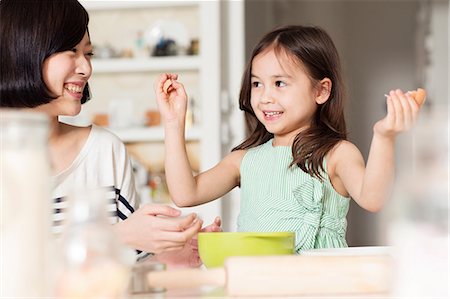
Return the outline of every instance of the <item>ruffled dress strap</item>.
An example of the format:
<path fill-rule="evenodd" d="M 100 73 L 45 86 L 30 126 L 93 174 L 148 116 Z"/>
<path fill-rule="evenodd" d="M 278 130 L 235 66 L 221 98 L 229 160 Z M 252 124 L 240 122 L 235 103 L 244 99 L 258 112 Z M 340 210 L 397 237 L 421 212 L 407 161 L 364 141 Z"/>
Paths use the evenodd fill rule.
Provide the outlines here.
<path fill-rule="evenodd" d="M 296 232 L 296 244 L 295 248 L 296 252 L 303 250 L 315 248 L 314 247 L 321 222 L 323 207 L 322 201 L 323 195 L 323 186 L 319 180 L 312 178 L 305 181 L 293 190 L 293 194 L 299 205 L 300 218 L 303 220 L 300 226 Z"/>

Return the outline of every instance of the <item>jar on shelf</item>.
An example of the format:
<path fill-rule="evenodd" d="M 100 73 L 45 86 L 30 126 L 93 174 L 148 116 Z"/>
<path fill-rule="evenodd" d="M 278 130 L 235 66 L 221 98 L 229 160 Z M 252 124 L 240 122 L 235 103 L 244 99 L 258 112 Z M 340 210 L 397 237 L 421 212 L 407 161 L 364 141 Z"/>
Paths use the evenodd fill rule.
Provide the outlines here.
<path fill-rule="evenodd" d="M 171 202 L 170 200 L 170 196 L 168 190 L 164 173 L 151 173 L 150 178 L 149 185 L 151 189 L 151 201 L 154 203 L 164 203 L 166 204 Z"/>
<path fill-rule="evenodd" d="M 397 183 L 392 202 L 391 218 L 389 222 L 389 240 L 394 249 L 394 258 L 396 267 L 393 291 L 393 296 L 406 298 L 413 297 L 443 297 L 448 294 L 448 288 L 449 274 L 448 269 L 449 261 L 449 220 L 448 183 L 449 175 L 447 166 L 449 150 L 448 137 L 448 122 L 446 114 L 441 115 L 438 111 L 446 111 L 446 109 L 436 109 L 432 111 L 423 111 L 423 117 L 414 130 L 408 147 L 413 149 L 411 156 L 402 154 Z"/>

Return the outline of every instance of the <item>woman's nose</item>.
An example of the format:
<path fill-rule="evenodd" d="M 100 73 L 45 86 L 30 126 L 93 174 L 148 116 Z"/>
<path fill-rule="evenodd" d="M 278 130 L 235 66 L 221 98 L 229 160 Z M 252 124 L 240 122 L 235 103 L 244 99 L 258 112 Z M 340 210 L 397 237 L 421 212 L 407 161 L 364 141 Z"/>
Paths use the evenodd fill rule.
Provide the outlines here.
<path fill-rule="evenodd" d="M 80 56 L 78 60 L 77 61 L 77 66 L 76 73 L 81 75 L 86 78 L 88 78 L 91 76 L 92 70 L 92 66 L 90 60 L 88 59 L 84 56 Z"/>

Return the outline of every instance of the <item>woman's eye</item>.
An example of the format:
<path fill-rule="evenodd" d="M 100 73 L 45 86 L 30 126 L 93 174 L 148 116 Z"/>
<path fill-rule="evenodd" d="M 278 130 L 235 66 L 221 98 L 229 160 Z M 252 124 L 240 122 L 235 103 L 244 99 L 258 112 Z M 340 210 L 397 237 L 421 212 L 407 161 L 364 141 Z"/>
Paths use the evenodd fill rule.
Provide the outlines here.
<path fill-rule="evenodd" d="M 276 81 L 275 84 L 277 87 L 285 87 L 286 85 L 286 83 L 282 81 Z"/>
<path fill-rule="evenodd" d="M 255 87 L 256 88 L 260 86 L 260 82 L 252 82 L 252 87 Z"/>
<path fill-rule="evenodd" d="M 84 55 L 91 57 L 95 55 L 94 54 L 93 52 L 89 52 Z"/>

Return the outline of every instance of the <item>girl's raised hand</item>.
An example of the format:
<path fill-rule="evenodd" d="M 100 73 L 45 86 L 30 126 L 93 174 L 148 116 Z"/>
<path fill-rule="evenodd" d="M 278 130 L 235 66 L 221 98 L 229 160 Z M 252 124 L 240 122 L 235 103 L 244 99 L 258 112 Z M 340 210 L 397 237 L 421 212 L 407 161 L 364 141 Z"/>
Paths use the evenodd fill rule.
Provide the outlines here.
<path fill-rule="evenodd" d="M 395 138 L 396 135 L 402 132 L 407 131 L 413 126 L 417 119 L 420 106 L 416 102 L 410 92 L 404 93 L 399 89 L 395 90 L 391 90 L 387 96 L 387 113 L 386 117 L 377 122 L 374 127 L 374 134 L 382 137 Z"/>
<path fill-rule="evenodd" d="M 157 99 L 157 103 L 163 120 L 166 123 L 181 121 L 184 122 L 185 117 L 187 108 L 187 95 L 183 85 L 177 81 L 179 75 L 175 74 L 169 74 L 165 73 L 160 75 L 156 82 L 155 81 L 154 87 Z"/>

